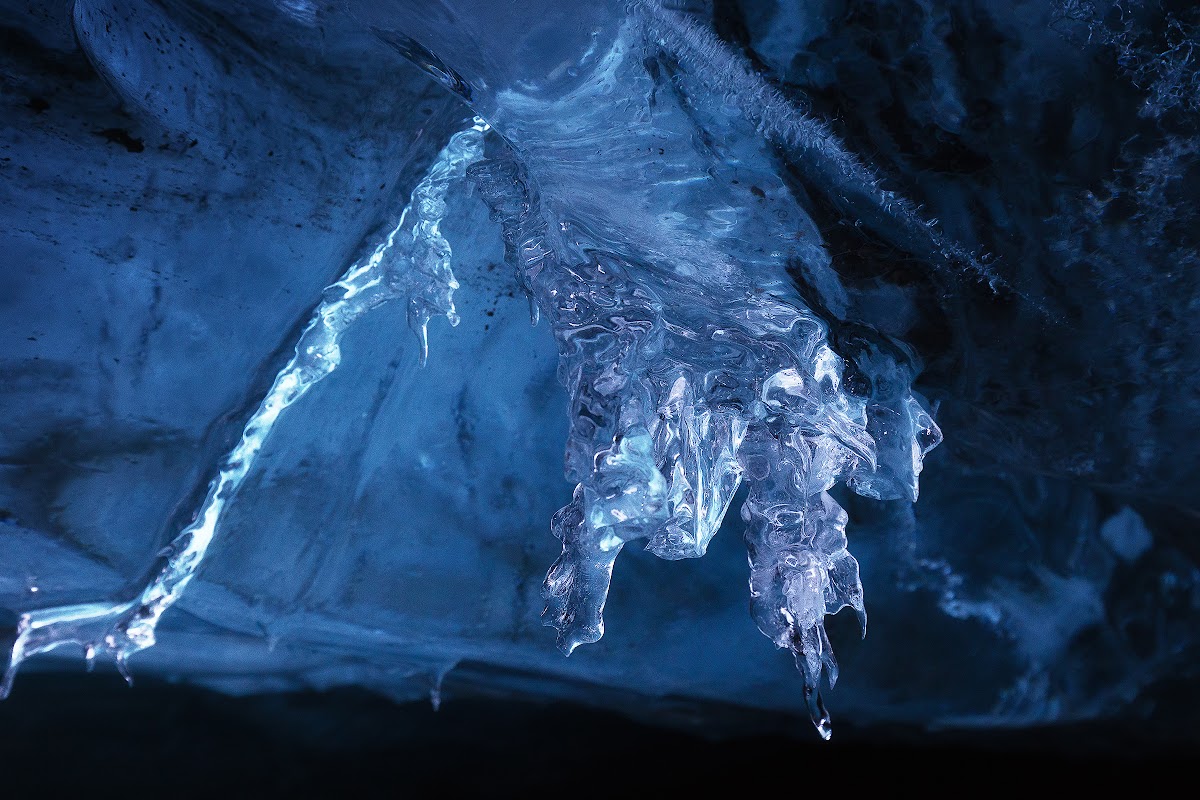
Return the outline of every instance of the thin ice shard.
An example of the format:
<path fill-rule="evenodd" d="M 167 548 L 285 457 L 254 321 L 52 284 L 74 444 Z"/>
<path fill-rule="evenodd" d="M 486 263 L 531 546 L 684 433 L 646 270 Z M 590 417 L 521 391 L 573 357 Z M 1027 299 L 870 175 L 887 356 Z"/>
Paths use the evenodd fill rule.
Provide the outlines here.
<path fill-rule="evenodd" d="M 420 340 L 420 361 L 423 365 L 428 354 L 427 325 L 432 316 L 443 315 L 457 325 L 452 293 L 459 286 L 450 268 L 450 247 L 439 230 L 449 187 L 464 176 L 467 166 L 481 158 L 486 123 L 477 117 L 470 127 L 452 136 L 414 191 L 397 224 L 367 259 L 352 266 L 340 280 L 328 287 L 296 346 L 295 351 L 244 428 L 238 445 L 227 455 L 193 521 L 161 553 L 151 579 L 134 598 L 121 602 L 99 602 L 27 611 L 18 616 L 17 634 L 0 688 L 0 698 L 8 697 L 18 668 L 28 658 L 72 643 L 83 647 L 90 669 L 98 652 L 111 656 L 126 679 L 132 681 L 126 663 L 129 657 L 155 644 L 156 627 L 164 613 L 182 596 L 208 552 L 228 506 L 249 473 L 259 452 L 282 413 L 338 367 L 341 359 L 339 339 L 360 317 L 390 301 L 407 297 L 408 322 Z"/>

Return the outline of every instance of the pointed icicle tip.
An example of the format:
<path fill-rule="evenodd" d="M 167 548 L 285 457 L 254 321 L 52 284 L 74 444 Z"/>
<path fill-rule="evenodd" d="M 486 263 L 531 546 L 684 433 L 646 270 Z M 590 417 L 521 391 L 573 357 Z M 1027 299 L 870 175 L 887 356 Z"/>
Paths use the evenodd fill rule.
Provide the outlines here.
<path fill-rule="evenodd" d="M 824 741 L 830 741 L 832 734 L 832 729 L 829 718 L 827 717 L 819 721 L 814 721 L 818 733 Z"/>
<path fill-rule="evenodd" d="M 418 357 L 418 363 L 419 367 L 423 368 L 427 365 L 429 349 L 427 327 L 427 323 L 422 322 L 417 324 L 414 329 L 417 335 L 419 341 L 420 349 Z"/>
<path fill-rule="evenodd" d="M 821 738 L 826 741 L 830 740 L 832 733 L 831 719 L 818 687 L 810 685 L 806 682 L 804 696 L 810 714 L 810 718 Z"/>
<path fill-rule="evenodd" d="M 434 683 L 430 690 L 430 702 L 432 707 L 435 712 L 439 711 L 443 700 L 443 686 L 445 679 L 456 666 L 458 662 L 454 661 L 444 667 L 437 669 L 434 675 Z"/>
<path fill-rule="evenodd" d="M 0 609 L 0 666 L 4 670 L 3 675 L 0 679 L 0 700 L 6 699 L 10 694 L 17 669 L 21 660 L 19 647 L 22 633 L 21 619 L 17 614 L 7 609 Z"/>

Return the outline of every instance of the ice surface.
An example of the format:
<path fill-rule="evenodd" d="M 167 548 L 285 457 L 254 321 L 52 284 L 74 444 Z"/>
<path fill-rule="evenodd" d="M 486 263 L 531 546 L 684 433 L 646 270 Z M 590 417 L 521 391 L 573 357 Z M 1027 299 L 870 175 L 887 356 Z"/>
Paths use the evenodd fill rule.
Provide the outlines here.
<path fill-rule="evenodd" d="M 159 555 L 150 580 L 133 600 L 115 603 L 93 603 L 40 609 L 19 615 L 16 636 L 0 687 L 0 700 L 9 695 L 17 671 L 25 659 L 70 644 L 83 645 L 90 666 L 98 652 L 111 656 L 129 681 L 126 658 L 155 644 L 155 630 L 164 612 L 177 602 L 195 575 L 221 525 L 224 510 L 238 492 L 280 415 L 341 364 L 340 338 L 361 316 L 397 298 L 407 303 L 409 324 L 420 340 L 420 362 L 423 366 L 428 356 L 428 323 L 435 314 L 447 316 L 453 326 L 459 324 L 452 297 L 458 286 L 450 267 L 450 247 L 438 229 L 446 207 L 445 194 L 455 180 L 462 181 L 467 166 L 482 157 L 482 135 L 487 125 L 477 118 L 472 127 L 451 137 L 413 193 L 411 201 L 401 213 L 399 221 L 363 262 L 352 265 L 340 280 L 328 287 L 288 361 L 247 423 L 237 444 L 224 460 L 192 522 Z"/>
<path fill-rule="evenodd" d="M 584 3 L 415 2 L 77 2 L 5 5 L 0 188 L 6 324 L 0 332 L 0 601 L 16 618 L 9 676 L 36 652 L 132 655 L 134 669 L 239 691 L 354 683 L 404 699 L 461 685 L 638 707 L 649 696 L 808 713 L 828 736 L 824 691 L 840 678 L 836 707 L 857 720 L 1027 724 L 1102 715 L 1128 707 L 1150 683 L 1191 669 L 1200 589 L 1189 522 L 1197 514 L 1195 208 L 1194 9 L 1066 2 Z M 426 354 L 426 323 L 442 314 L 462 321 Z M 759 631 L 792 656 L 800 681 L 762 646 Z"/>

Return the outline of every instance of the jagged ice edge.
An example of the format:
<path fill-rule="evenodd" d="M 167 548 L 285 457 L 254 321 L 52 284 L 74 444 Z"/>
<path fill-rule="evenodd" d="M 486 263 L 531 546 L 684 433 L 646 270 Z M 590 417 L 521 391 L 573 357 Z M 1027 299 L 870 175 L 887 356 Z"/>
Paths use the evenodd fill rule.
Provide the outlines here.
<path fill-rule="evenodd" d="M 781 648 L 791 650 L 804 677 L 805 700 L 821 737 L 830 738 L 830 721 L 818 688 L 823 674 L 832 688 L 838 671 L 821 619 L 846 606 L 854 608 L 866 630 L 859 566 L 846 549 L 846 514 L 827 492 L 840 477 L 858 494 L 881 499 L 916 498 L 921 459 L 942 437 L 930 415 L 911 393 L 857 399 L 842 391 L 842 360 L 826 345 L 826 327 L 803 305 L 757 292 L 714 300 L 697 291 L 664 302 L 656 293 L 680 291 L 669 282 L 638 282 L 633 266 L 600 249 L 567 244 L 541 205 L 537 182 L 510 147 L 497 154 L 469 169 L 495 219 L 502 226 L 507 260 L 550 321 L 560 349 L 559 377 L 570 394 L 566 473 L 576 486 L 572 501 L 555 514 L 551 526 L 563 549 L 544 581 L 545 622 L 558 630 L 559 647 L 566 653 L 604 636 L 603 612 L 616 559 L 625 543 L 649 536 L 648 550 L 668 559 L 701 557 L 744 477 L 753 487 L 743 508 L 751 570 L 751 610 L 759 629 Z M 688 330 L 679 313 L 697 304 L 714 316 L 687 336 L 687 359 L 667 354 L 661 339 Z M 735 376 L 720 351 L 728 345 L 742 349 L 747 361 Z"/>
<path fill-rule="evenodd" d="M 397 224 L 366 260 L 353 264 L 341 278 L 322 292 L 322 299 L 295 346 L 294 355 L 275 378 L 273 384 L 245 426 L 238 444 L 226 457 L 194 519 L 160 554 L 153 576 L 136 597 L 126 602 L 95 602 L 33 610 L 19 614 L 15 638 L 0 687 L 0 700 L 9 696 L 17 671 L 27 658 L 70 644 L 83 645 L 89 670 L 98 652 L 111 655 L 126 681 L 133 683 L 126 663 L 129 657 L 154 645 L 156 628 L 164 613 L 179 600 L 203 562 L 228 505 L 239 490 L 281 414 L 340 365 L 340 336 L 365 314 L 390 301 L 408 296 L 407 320 L 420 340 L 419 364 L 424 365 L 428 355 L 427 321 L 441 314 L 458 325 L 452 294 L 459 286 L 450 268 L 451 248 L 438 228 L 446 208 L 445 197 L 452 183 L 462 179 L 468 166 L 483 157 L 483 137 L 489 127 L 477 116 L 469 127 L 453 135 L 413 192 Z"/>

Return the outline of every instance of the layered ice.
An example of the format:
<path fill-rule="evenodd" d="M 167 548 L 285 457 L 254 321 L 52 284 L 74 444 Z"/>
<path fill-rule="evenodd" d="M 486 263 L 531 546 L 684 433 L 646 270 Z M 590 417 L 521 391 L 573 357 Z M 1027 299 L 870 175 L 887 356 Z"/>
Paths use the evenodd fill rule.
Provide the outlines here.
<path fill-rule="evenodd" d="M 358 684 L 401 698 L 481 688 L 642 708 L 647 698 L 807 713 L 828 737 L 827 688 L 840 679 L 836 705 L 857 720 L 1026 725 L 1099 716 L 1132 706 L 1155 681 L 1193 669 L 1200 584 L 1187 522 L 1196 515 L 1196 199 L 1195 10 L 1089 2 L 951 3 L 928 1 L 508 3 L 503 15 L 484 0 L 77 2 L 4 5 L 0 249 L 12 255 L 0 371 L 0 604 L 16 613 L 4 692 L 35 654 L 76 652 L 233 691 Z M 429 353 L 427 325 L 441 315 L 461 323 Z M 772 659 L 761 633 L 790 657 Z"/>

